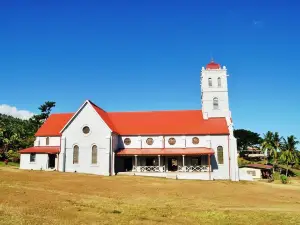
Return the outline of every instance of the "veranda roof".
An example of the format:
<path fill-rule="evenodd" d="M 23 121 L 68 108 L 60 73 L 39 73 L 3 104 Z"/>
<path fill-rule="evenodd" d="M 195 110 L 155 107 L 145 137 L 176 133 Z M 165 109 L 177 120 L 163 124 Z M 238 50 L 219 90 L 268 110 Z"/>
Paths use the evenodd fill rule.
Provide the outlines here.
<path fill-rule="evenodd" d="M 54 154 L 59 153 L 60 147 L 58 146 L 45 146 L 41 147 L 32 147 L 24 149 L 19 151 L 19 153 L 23 154 L 24 153 L 37 153 Z"/>

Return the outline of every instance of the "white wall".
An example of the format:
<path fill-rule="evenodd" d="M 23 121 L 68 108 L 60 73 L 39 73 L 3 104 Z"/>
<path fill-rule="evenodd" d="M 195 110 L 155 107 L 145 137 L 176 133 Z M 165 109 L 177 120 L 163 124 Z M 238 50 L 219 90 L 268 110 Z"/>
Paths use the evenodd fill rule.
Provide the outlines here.
<path fill-rule="evenodd" d="M 142 136 L 141 139 L 142 144 L 142 148 L 162 148 L 163 146 L 163 137 L 161 136 Z M 146 141 L 148 138 L 152 138 L 154 141 L 152 145 L 148 145 L 146 142 Z"/>
<path fill-rule="evenodd" d="M 43 170 L 47 169 L 48 161 L 48 154 L 36 154 L 36 157 L 35 162 L 30 162 L 30 154 L 26 154 L 28 153 L 24 154 L 21 154 L 20 157 L 20 169 L 39 170 Z"/>
<path fill-rule="evenodd" d="M 186 136 L 186 147 L 188 148 L 199 147 L 203 147 L 210 148 L 211 146 L 211 140 L 209 135 L 204 136 L 200 136 L 193 135 L 189 136 Z M 199 143 L 198 144 L 194 144 L 193 145 L 192 140 L 195 136 L 196 137 L 199 139 Z"/>
<path fill-rule="evenodd" d="M 252 176 L 253 179 L 261 179 L 261 170 L 259 169 L 251 168 L 247 168 L 246 167 L 238 169 L 243 173 L 245 174 L 245 173 L 251 176 Z M 255 174 L 252 174 L 253 173 Z"/>
<path fill-rule="evenodd" d="M 34 146 L 60 146 L 60 137 L 58 136 L 49 136 L 49 145 L 46 145 L 46 139 L 47 137 L 42 136 L 40 137 L 36 137 L 34 144 Z"/>
<path fill-rule="evenodd" d="M 65 146 L 66 147 L 62 146 L 62 151 L 60 155 L 60 171 L 63 171 L 63 165 L 64 151 L 66 153 L 65 164 L 65 171 L 68 172 L 91 173 L 92 174 L 109 175 L 110 171 L 110 160 L 111 162 L 110 153 L 111 131 L 105 123 L 90 104 L 86 103 L 82 109 L 68 127 L 63 131 L 62 135 L 65 140 Z M 79 164 L 73 164 L 73 149 L 74 145 L 79 145 Z M 92 158 L 92 145 L 97 145 L 98 149 L 97 160 L 97 164 L 92 164 L 91 158 Z M 90 129 L 90 133 L 86 135 L 82 132 L 82 128 L 87 125 Z"/>
<path fill-rule="evenodd" d="M 141 138 L 140 136 L 120 136 L 119 139 L 118 144 L 119 142 L 119 148 L 140 148 L 142 147 Z M 125 145 L 124 142 L 124 141 L 126 138 L 130 138 L 131 142 L 129 145 Z"/>
<path fill-rule="evenodd" d="M 203 147 L 210 148 L 211 144 L 211 140 L 210 135 L 191 135 L 187 136 L 181 135 L 176 135 L 172 136 L 165 136 L 163 142 L 163 136 L 120 136 L 118 142 L 119 143 L 118 148 L 170 148 L 184 148 Z M 168 143 L 169 139 L 170 138 L 174 138 L 177 140 L 176 141 L 175 145 L 171 145 Z M 145 141 L 149 138 L 153 138 L 154 142 L 152 145 L 148 145 Z M 199 138 L 199 144 L 194 144 L 193 145 L 192 140 L 195 136 Z M 124 139 L 129 137 L 131 141 L 130 145 L 125 145 L 124 143 Z"/>
<path fill-rule="evenodd" d="M 214 173 L 214 178 L 217 179 L 229 179 L 229 164 L 228 145 L 228 136 L 226 135 L 217 135 L 213 136 L 212 134 L 211 139 L 211 146 L 212 148 L 215 152 L 214 156 L 212 156 L 211 161 L 212 168 Z M 219 164 L 218 160 L 218 156 L 217 149 L 218 146 L 222 146 L 223 148 L 223 156 L 224 162 L 223 164 Z"/>
<path fill-rule="evenodd" d="M 201 76 L 201 84 L 202 104 L 202 108 L 203 112 L 208 114 L 208 117 L 230 117 L 231 115 L 229 108 L 228 89 L 227 82 L 227 71 L 225 67 L 222 68 L 224 69 L 215 70 L 211 70 L 203 68 L 202 67 Z M 213 106 L 213 100 L 215 97 L 218 98 L 219 105 L 219 109 L 214 109 Z M 212 85 L 210 88 L 209 83 L 209 78 L 213 79 L 212 80 Z M 218 83 L 218 78 L 222 79 L 221 80 L 221 85 L 219 88 Z"/>

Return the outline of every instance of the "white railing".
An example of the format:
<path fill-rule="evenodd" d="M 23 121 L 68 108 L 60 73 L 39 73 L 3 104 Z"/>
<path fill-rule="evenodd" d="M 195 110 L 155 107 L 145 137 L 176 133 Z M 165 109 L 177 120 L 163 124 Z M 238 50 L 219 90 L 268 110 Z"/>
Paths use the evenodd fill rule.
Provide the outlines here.
<path fill-rule="evenodd" d="M 178 170 L 176 171 L 181 172 L 208 172 L 209 170 L 209 166 L 207 165 L 197 165 L 195 166 L 178 166 Z"/>
<path fill-rule="evenodd" d="M 164 172 L 165 170 L 165 166 L 133 166 L 133 167 L 132 171 L 137 172 Z"/>

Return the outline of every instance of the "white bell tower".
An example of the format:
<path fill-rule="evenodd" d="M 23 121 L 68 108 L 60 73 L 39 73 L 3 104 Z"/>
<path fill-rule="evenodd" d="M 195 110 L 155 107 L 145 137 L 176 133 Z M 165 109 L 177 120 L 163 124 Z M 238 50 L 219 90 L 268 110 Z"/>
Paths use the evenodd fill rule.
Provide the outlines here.
<path fill-rule="evenodd" d="M 201 76 L 201 94 L 202 110 L 204 119 L 215 117 L 224 117 L 229 118 L 231 117 L 231 113 L 229 109 L 228 89 L 227 82 L 227 70 L 224 65 L 223 68 L 212 60 L 206 67 L 202 67 Z"/>

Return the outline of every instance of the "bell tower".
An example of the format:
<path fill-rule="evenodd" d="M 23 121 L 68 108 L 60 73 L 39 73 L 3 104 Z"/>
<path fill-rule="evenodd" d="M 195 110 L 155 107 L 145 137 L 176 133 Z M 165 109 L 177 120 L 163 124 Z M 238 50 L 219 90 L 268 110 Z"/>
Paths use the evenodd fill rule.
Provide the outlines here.
<path fill-rule="evenodd" d="M 201 94 L 202 110 L 204 119 L 215 117 L 224 117 L 231 118 L 231 113 L 229 109 L 228 89 L 227 82 L 227 70 L 224 65 L 221 69 L 221 65 L 211 60 L 211 62 L 207 64 L 205 68 L 202 66 L 201 75 Z"/>

